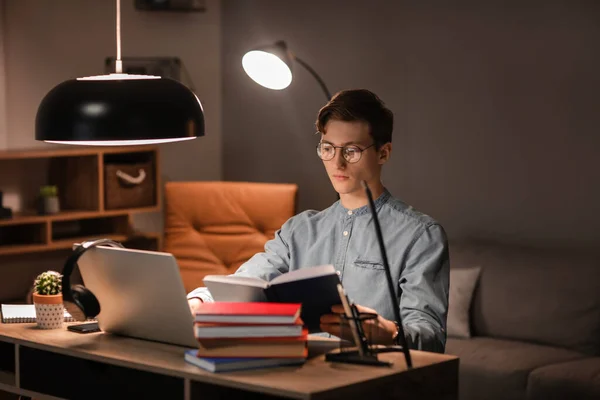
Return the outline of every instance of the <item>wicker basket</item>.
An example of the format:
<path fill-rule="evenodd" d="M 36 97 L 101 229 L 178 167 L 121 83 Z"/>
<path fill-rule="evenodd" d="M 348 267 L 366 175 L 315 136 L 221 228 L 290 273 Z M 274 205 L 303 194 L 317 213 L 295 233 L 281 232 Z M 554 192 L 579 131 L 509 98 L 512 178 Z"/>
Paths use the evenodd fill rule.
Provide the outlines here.
<path fill-rule="evenodd" d="M 144 162 L 142 163 L 129 163 L 125 164 L 117 163 L 110 163 L 105 165 L 105 209 L 115 209 L 145 207 L 156 205 L 155 192 L 154 167 L 152 162 Z"/>

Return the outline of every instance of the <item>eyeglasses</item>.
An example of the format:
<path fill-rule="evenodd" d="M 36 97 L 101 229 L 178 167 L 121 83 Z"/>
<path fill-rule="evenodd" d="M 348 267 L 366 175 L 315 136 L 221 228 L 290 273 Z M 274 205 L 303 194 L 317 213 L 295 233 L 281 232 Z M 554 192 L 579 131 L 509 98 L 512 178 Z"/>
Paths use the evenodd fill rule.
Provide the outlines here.
<path fill-rule="evenodd" d="M 332 144 L 324 142 L 319 142 L 317 146 L 317 153 L 320 158 L 324 161 L 332 160 L 335 156 L 337 147 L 338 148 L 342 149 L 342 154 L 345 160 L 349 163 L 354 163 L 358 162 L 361 158 L 363 151 L 371 147 L 375 146 L 375 143 L 365 148 L 361 148 L 357 145 L 335 146 Z"/>

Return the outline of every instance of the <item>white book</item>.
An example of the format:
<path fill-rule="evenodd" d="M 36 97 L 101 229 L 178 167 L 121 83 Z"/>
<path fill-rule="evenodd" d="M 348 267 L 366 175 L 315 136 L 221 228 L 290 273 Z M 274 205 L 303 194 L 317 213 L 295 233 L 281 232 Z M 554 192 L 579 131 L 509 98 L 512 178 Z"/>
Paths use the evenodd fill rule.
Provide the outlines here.
<path fill-rule="evenodd" d="M 301 336 L 303 327 L 300 325 L 266 325 L 262 326 L 258 325 L 244 325 L 240 326 L 232 325 L 220 325 L 208 326 L 200 324 L 195 324 L 195 335 L 197 339 L 216 338 L 238 338 L 271 337 L 296 337 Z"/>

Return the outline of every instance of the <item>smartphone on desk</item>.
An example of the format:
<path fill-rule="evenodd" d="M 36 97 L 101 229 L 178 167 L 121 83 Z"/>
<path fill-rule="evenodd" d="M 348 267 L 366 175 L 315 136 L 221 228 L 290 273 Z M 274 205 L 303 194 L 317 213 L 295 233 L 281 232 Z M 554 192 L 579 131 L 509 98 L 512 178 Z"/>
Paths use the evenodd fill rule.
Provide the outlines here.
<path fill-rule="evenodd" d="M 70 331 L 76 332 L 79 333 L 89 333 L 98 332 L 101 330 L 100 329 L 97 322 L 91 322 L 89 323 L 85 323 L 74 325 L 70 325 L 66 328 Z"/>

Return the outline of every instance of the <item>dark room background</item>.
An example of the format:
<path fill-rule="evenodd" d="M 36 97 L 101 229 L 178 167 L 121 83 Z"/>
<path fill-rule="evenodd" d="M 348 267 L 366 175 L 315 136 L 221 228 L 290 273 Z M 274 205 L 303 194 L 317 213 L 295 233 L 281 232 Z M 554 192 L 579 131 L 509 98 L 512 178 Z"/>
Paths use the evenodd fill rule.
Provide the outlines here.
<path fill-rule="evenodd" d="M 315 150 L 314 120 L 326 99 L 314 79 L 296 63 L 292 85 L 283 91 L 272 91 L 257 85 L 244 74 L 240 59 L 248 49 L 282 39 L 287 41 L 290 49 L 316 69 L 333 92 L 350 88 L 367 88 L 377 93 L 395 114 L 392 160 L 385 166 L 384 183 L 394 195 L 440 221 L 453 239 L 472 237 L 537 245 L 586 246 L 599 244 L 600 170 L 598 165 L 600 109 L 600 1 L 495 1 L 475 2 L 362 1 L 358 0 L 334 1 L 225 0 L 222 4 L 222 75 L 223 179 L 299 183 L 299 210 L 325 208 L 337 199 Z"/>

